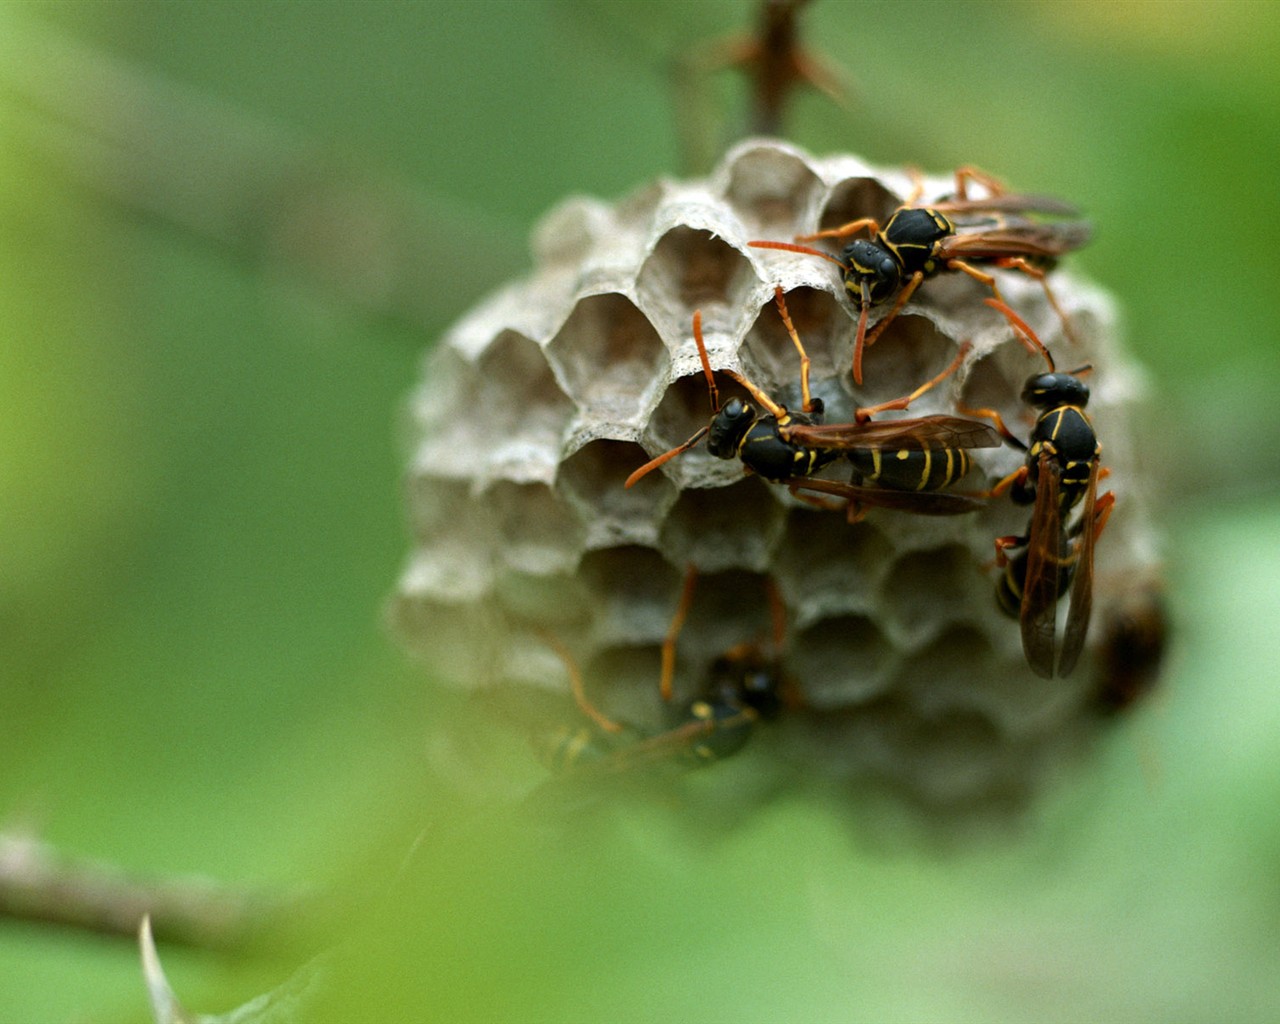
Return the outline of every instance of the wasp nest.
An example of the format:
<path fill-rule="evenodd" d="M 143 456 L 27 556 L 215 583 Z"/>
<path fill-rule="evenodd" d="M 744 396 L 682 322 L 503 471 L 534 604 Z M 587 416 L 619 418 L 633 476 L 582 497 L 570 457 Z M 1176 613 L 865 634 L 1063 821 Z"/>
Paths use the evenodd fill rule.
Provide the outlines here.
<path fill-rule="evenodd" d="M 852 527 L 839 512 L 818 510 L 697 446 L 625 490 L 629 473 L 707 423 L 711 407 L 690 328 L 700 309 L 712 367 L 737 370 L 789 408 L 799 408 L 799 361 L 774 304 L 774 285 L 782 286 L 829 422 L 848 422 L 855 408 L 903 395 L 944 368 L 966 340 L 973 348 L 957 373 L 915 402 L 907 416 L 955 412 L 958 404 L 995 409 L 1024 438 L 1032 416 L 1019 397 L 1024 380 L 1044 367 L 1014 340 L 1007 320 L 980 301 L 991 293 L 960 273 L 927 280 L 865 356 L 863 386 L 854 386 L 849 366 L 857 319 L 836 266 L 812 256 L 748 247 L 749 239 L 785 240 L 865 216 L 884 221 L 913 191 L 909 175 L 844 156 L 818 159 L 781 142 L 757 140 L 738 145 L 706 181 L 660 181 L 614 205 L 575 197 L 551 212 L 534 233 L 535 272 L 497 293 L 453 328 L 431 353 L 413 403 L 409 486 L 414 548 L 394 602 L 398 629 L 442 682 L 519 694 L 517 703 L 587 724 L 569 696 L 569 671 L 548 636 L 574 653 L 591 702 L 612 717 L 655 730 L 664 718 L 658 692 L 659 656 L 689 564 L 699 569 L 698 587 L 678 645 L 676 693 L 692 695 L 714 658 L 743 641 L 771 644 L 769 582 L 785 604 L 787 627 L 780 661 L 803 704 L 752 738 L 753 778 L 824 780 L 851 794 L 892 792 L 939 814 L 1021 806 L 1044 774 L 1098 721 L 1097 677 L 1086 663 L 1067 679 L 1044 680 L 1027 669 L 1017 624 L 997 608 L 991 564 L 995 536 L 1025 532 L 1028 510 L 1002 497 L 974 513 L 943 518 L 876 509 Z M 1117 348 L 1115 311 L 1106 295 L 1065 268 L 1053 273 L 1055 293 L 1075 327 L 1072 343 L 1035 280 L 997 270 L 1007 302 L 1039 333 L 1064 369 L 1093 362 L 1091 411 L 1119 503 L 1097 552 L 1092 645 L 1107 633 L 1107 617 L 1154 568 L 1155 555 L 1126 416 L 1143 378 Z M 1025 454 L 1009 446 L 973 451 L 978 468 L 960 487 L 979 491 L 1023 463 Z M 929 179 L 925 199 L 952 192 L 952 180 Z M 720 374 L 722 399 L 742 391 Z"/>

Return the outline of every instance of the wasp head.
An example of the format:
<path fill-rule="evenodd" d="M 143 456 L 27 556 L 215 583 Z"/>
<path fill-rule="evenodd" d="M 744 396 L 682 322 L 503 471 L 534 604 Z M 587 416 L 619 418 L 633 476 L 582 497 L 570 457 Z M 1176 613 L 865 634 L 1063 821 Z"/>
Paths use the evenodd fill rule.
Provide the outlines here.
<path fill-rule="evenodd" d="M 896 291 L 901 282 L 902 268 L 891 251 L 872 241 L 865 239 L 857 239 L 849 244 L 841 254 L 841 261 L 845 267 L 845 285 L 858 305 L 878 303 L 887 299 Z"/>
<path fill-rule="evenodd" d="M 1023 401 L 1035 408 L 1047 409 L 1067 405 L 1084 407 L 1088 402 L 1090 393 L 1087 385 L 1078 378 L 1068 373 L 1052 372 L 1034 375 L 1026 381 L 1022 394 Z"/>
<path fill-rule="evenodd" d="M 731 398 L 715 415 L 708 430 L 707 449 L 713 455 L 722 459 L 731 459 L 737 457 L 739 444 L 757 418 L 757 413 L 754 407 L 738 398 Z"/>

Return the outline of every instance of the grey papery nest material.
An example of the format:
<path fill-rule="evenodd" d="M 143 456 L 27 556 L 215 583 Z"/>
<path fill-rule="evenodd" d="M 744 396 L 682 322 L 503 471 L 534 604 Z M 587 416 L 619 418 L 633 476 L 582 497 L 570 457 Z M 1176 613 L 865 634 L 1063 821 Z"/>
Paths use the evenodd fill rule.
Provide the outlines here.
<path fill-rule="evenodd" d="M 1095 724 L 1088 658 L 1069 679 L 1039 679 L 1025 664 L 1017 624 L 999 611 L 993 596 L 993 538 L 1025 531 L 1029 510 L 1001 498 L 974 514 L 935 518 L 877 509 L 853 527 L 838 513 L 816 510 L 698 445 L 626 491 L 627 474 L 708 422 L 710 404 L 689 325 L 700 308 L 712 366 L 738 370 L 790 408 L 799 409 L 799 362 L 774 304 L 774 285 L 783 287 L 830 422 L 848 421 L 855 409 L 904 394 L 942 370 L 965 340 L 974 348 L 957 373 L 913 404 L 908 416 L 955 412 L 958 405 L 994 408 L 1024 438 L 1033 417 L 1019 397 L 1024 379 L 1045 367 L 1014 340 L 1007 320 L 981 302 L 990 292 L 960 273 L 930 278 L 865 356 L 865 386 L 854 387 L 849 365 L 857 318 L 835 266 L 810 256 L 747 247 L 750 239 L 782 240 L 868 215 L 883 221 L 913 190 L 902 170 L 872 168 L 851 155 L 817 159 L 781 141 L 753 140 L 737 146 L 705 181 L 659 181 L 612 205 L 584 197 L 566 200 L 534 232 L 535 271 L 496 293 L 454 327 L 431 352 L 412 402 L 408 483 L 414 546 L 393 607 L 398 630 L 442 683 L 517 694 L 509 705 L 545 708 L 549 692 L 566 720 L 584 718 L 569 698 L 566 666 L 544 637 L 553 635 L 575 654 L 592 701 L 611 716 L 656 729 L 665 711 L 657 695 L 658 657 L 689 563 L 700 569 L 699 587 L 678 648 L 676 693 L 692 695 L 712 659 L 736 644 L 771 638 L 766 579 L 775 581 L 789 620 L 781 663 L 804 702 L 750 747 L 774 778 L 822 780 L 852 794 L 889 790 L 931 808 L 964 814 L 1018 805 Z M 1061 369 L 1092 362 L 1092 415 L 1119 503 L 1097 550 L 1093 643 L 1110 609 L 1156 570 L 1156 546 L 1128 421 L 1144 376 L 1119 348 L 1116 310 L 1107 295 L 1066 267 L 1053 271 L 1053 286 L 1079 337 L 1071 344 L 1035 280 L 999 270 L 1001 292 L 1057 356 Z M 1024 454 L 1009 446 L 972 451 L 978 469 L 960 488 L 982 490 L 1024 462 Z M 952 179 L 928 178 L 925 199 L 951 193 Z M 848 480 L 844 462 L 823 474 Z"/>

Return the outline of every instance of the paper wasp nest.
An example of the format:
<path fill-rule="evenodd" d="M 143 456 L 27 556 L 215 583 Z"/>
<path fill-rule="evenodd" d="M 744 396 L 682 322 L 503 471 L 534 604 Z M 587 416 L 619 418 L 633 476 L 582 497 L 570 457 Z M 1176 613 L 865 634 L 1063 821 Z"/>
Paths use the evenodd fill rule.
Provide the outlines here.
<path fill-rule="evenodd" d="M 1029 509 L 996 499 L 979 513 L 938 518 L 877 509 L 851 527 L 840 513 L 816 510 L 698 445 L 626 491 L 627 474 L 708 422 L 711 407 L 691 334 L 691 315 L 700 308 L 713 367 L 737 369 L 790 408 L 799 408 L 798 360 L 774 305 L 774 285 L 782 285 L 830 422 L 848 421 L 854 408 L 907 393 L 942 369 L 967 339 L 975 348 L 958 373 L 914 404 L 907 416 L 956 411 L 956 403 L 996 408 L 1023 438 L 1033 418 L 1019 396 L 1026 377 L 1045 368 L 1014 340 L 1006 320 L 981 302 L 990 292 L 959 273 L 929 279 L 866 356 L 863 388 L 853 386 L 849 363 L 857 318 L 835 266 L 810 256 L 748 248 L 748 239 L 782 240 L 868 215 L 883 221 L 912 191 L 909 176 L 846 156 L 817 159 L 781 142 L 757 140 L 736 147 L 707 181 L 660 181 L 615 204 L 574 197 L 550 213 L 534 233 L 534 274 L 505 287 L 456 325 L 431 353 L 412 405 L 412 457 L 408 478 L 414 546 L 395 601 L 396 626 L 441 682 L 508 693 L 576 724 L 585 720 L 569 696 L 566 667 L 544 638 L 553 635 L 576 655 L 592 701 L 612 716 L 653 728 L 662 720 L 657 657 L 690 562 L 700 569 L 698 589 L 678 647 L 676 693 L 691 694 L 712 658 L 742 641 L 771 642 L 766 579 L 774 582 L 788 613 L 783 665 L 805 706 L 757 729 L 743 757 L 756 792 L 797 779 L 823 781 L 852 796 L 889 793 L 938 816 L 964 817 L 1017 809 L 1098 720 L 1089 659 L 1068 679 L 1039 679 L 1025 664 L 1017 623 L 997 610 L 991 564 L 995 536 L 1025 531 Z M 1098 547 L 1092 644 L 1102 637 L 1111 608 L 1154 572 L 1155 551 L 1125 413 L 1141 390 L 1141 373 L 1117 350 L 1115 311 L 1104 293 L 1073 275 L 1069 258 L 1051 279 L 1081 341 L 1071 345 L 1037 283 L 1014 272 L 999 272 L 1002 292 L 1068 369 L 1093 362 L 1091 411 L 1119 504 Z M 1023 463 L 1024 454 L 1008 446 L 972 452 L 981 469 L 960 487 L 978 491 Z M 951 193 L 952 180 L 929 179 L 924 200 Z M 721 375 L 723 397 L 741 392 Z"/>

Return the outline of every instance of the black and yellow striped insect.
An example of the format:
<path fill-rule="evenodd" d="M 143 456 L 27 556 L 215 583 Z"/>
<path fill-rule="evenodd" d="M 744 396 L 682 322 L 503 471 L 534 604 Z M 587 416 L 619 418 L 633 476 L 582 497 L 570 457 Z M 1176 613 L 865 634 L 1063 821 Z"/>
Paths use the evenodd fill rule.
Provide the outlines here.
<path fill-rule="evenodd" d="M 669 708 L 667 728 L 649 732 L 609 718 L 587 698 L 581 673 L 567 649 L 552 637 L 545 638 L 566 664 L 574 700 L 591 724 L 560 729 L 543 747 L 548 766 L 563 772 L 609 774 L 667 761 L 696 766 L 709 765 L 739 752 L 748 742 L 758 724 L 776 719 L 788 707 L 798 706 L 798 696 L 785 679 L 778 659 L 785 642 L 785 610 L 773 584 L 766 586 L 774 632 L 771 651 L 756 643 L 740 643 L 714 659 L 695 695 L 683 701 L 672 703 L 676 644 L 691 606 L 698 574 L 691 565 L 685 576 L 681 597 L 662 647 L 662 669 L 658 690 L 663 702 Z"/>
<path fill-rule="evenodd" d="M 1071 324 L 1045 279 L 1059 257 L 1088 243 L 1092 226 L 1080 219 L 1045 223 L 1023 215 L 1040 214 L 1073 217 L 1079 212 L 1072 206 L 1050 197 L 1006 194 L 1003 184 L 974 168 L 965 166 L 956 171 L 956 197 L 924 207 L 915 205 L 924 189 L 920 182 L 908 202 L 894 211 L 882 228 L 876 218 L 861 218 L 831 229 L 797 237 L 795 243 L 760 240 L 748 242 L 751 247 L 796 252 L 826 259 L 841 269 L 846 290 L 860 311 L 852 359 L 853 380 L 861 386 L 863 350 L 877 340 L 924 280 L 944 271 L 961 271 L 990 288 L 996 300 L 1003 301 L 995 277 L 978 266 L 1016 269 L 1040 281 L 1047 299 L 1061 319 L 1068 337 L 1074 337 Z M 797 243 L 829 238 L 842 240 L 866 229 L 871 235 L 848 243 L 838 256 Z M 866 331 L 870 308 L 897 296 L 892 307 L 871 332 Z M 967 199 L 968 181 L 980 182 L 992 194 L 982 199 Z"/>
<path fill-rule="evenodd" d="M 1066 676 L 1073 670 L 1084 645 L 1091 615 L 1094 548 L 1114 505 L 1114 494 L 1097 495 L 1102 448 L 1086 411 L 1090 388 L 1078 377 L 1092 368 L 1086 365 L 1069 372 L 1057 371 L 1052 357 L 1031 329 L 1003 303 L 989 298 L 986 302 L 1005 315 L 1025 340 L 1036 345 L 1049 365 L 1049 372 L 1030 376 L 1023 387 L 1022 400 L 1039 412 L 1026 444 L 1008 430 L 998 412 L 988 409 L 964 409 L 967 414 L 988 417 L 1007 441 L 1028 454 L 1024 465 L 1000 481 L 985 497 L 997 497 L 1008 491 L 1016 504 L 1035 504 L 1025 535 L 997 538 L 997 563 L 1002 570 L 996 593 L 1001 606 L 1020 619 L 1024 652 L 1032 669 L 1042 677 Z M 1069 589 L 1070 603 L 1061 646 L 1056 641 L 1057 602 Z M 1077 506 L 1081 511 L 1073 527 L 1067 522 Z"/>
<path fill-rule="evenodd" d="M 1000 435 L 986 424 L 956 416 L 938 415 L 872 423 L 871 416 L 890 410 L 902 410 L 959 368 L 970 348 L 965 344 L 948 367 L 907 396 L 856 411 L 853 423 L 822 424 L 822 402 L 810 395 L 809 360 L 788 313 L 781 288 L 774 296 L 784 325 L 800 356 L 801 413 L 791 413 L 745 377 L 731 370 L 720 371 L 746 388 L 755 404 L 734 398 L 722 406 L 702 335 L 700 312 L 693 315 L 693 333 L 711 398 L 712 420 L 688 439 L 636 470 L 626 481 L 627 488 L 706 437 L 709 453 L 723 459 L 740 459 L 745 469 L 773 482 L 783 483 L 802 498 L 807 491 L 833 494 L 845 500 L 852 519 L 865 506 L 878 506 L 929 515 L 949 515 L 977 510 L 982 501 L 964 495 L 935 493 L 955 482 L 971 466 L 966 449 L 1000 446 Z M 857 482 L 814 480 L 811 475 L 844 457 L 854 465 Z M 877 486 L 864 486 L 865 479 Z"/>

